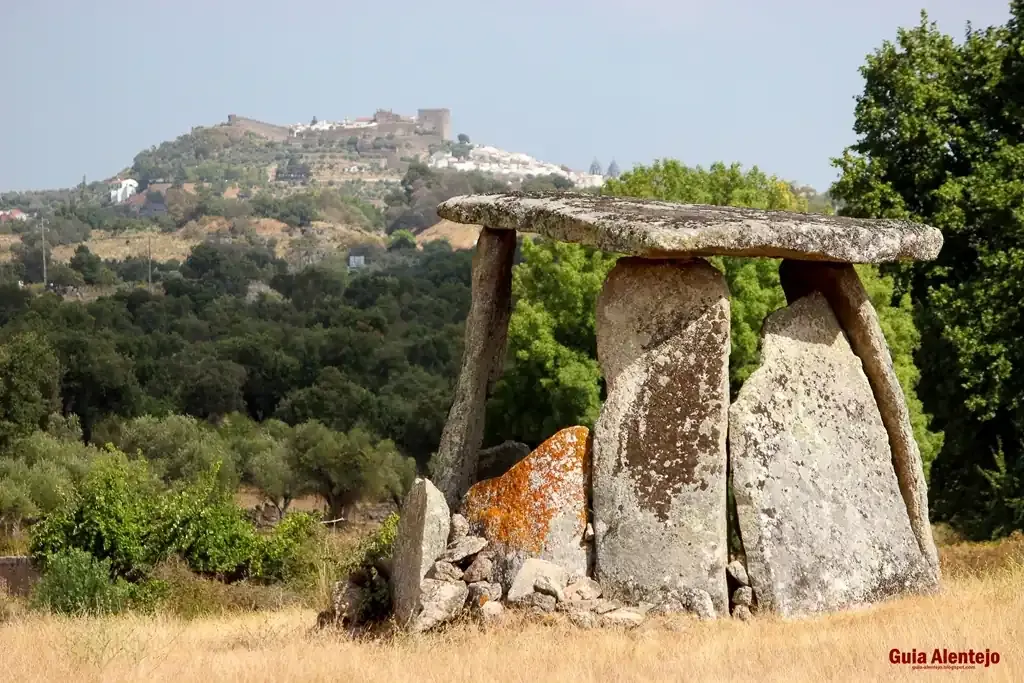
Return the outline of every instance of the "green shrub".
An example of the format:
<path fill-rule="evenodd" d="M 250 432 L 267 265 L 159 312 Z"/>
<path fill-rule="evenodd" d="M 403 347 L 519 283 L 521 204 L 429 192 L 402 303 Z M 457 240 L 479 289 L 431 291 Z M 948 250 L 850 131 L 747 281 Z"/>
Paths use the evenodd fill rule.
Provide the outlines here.
<path fill-rule="evenodd" d="M 179 554 L 193 571 L 229 580 L 242 578 L 255 569 L 258 575 L 260 542 L 254 526 L 218 483 L 219 464 L 196 482 L 180 492 L 165 495 L 156 514 L 150 542 L 158 561 L 175 554 Z"/>
<path fill-rule="evenodd" d="M 316 570 L 316 563 L 308 550 L 324 531 L 318 520 L 308 513 L 292 513 L 285 516 L 269 536 L 261 539 L 260 577 L 269 580 L 299 581 L 303 577 L 312 575 Z"/>
<path fill-rule="evenodd" d="M 84 550 L 72 548 L 55 553 L 49 557 L 47 567 L 33 594 L 33 604 L 38 608 L 57 613 L 72 615 L 93 615 L 118 613 L 130 607 L 133 599 L 131 586 L 122 578 L 111 581 L 111 563 L 110 559 L 98 560 Z"/>
<path fill-rule="evenodd" d="M 229 581 L 244 579 L 281 580 L 302 572 L 303 555 L 298 548 L 315 537 L 319 526 L 315 519 L 305 514 L 288 515 L 269 537 L 260 537 L 255 527 L 220 484 L 219 463 L 180 491 L 161 491 L 145 460 L 130 461 L 125 455 L 112 449 L 96 463 L 75 497 L 32 528 L 31 552 L 46 570 L 52 558 L 75 548 L 109 563 L 111 576 L 137 583 L 145 582 L 157 564 L 177 555 L 191 571 Z"/>
<path fill-rule="evenodd" d="M 96 558 L 109 561 L 112 576 L 135 580 L 143 580 L 161 549 L 150 543 L 151 528 L 156 514 L 159 488 L 144 461 L 128 461 L 124 454 L 108 447 L 108 452 L 97 459 L 78 492 L 66 505 L 50 514 L 32 528 L 32 554 L 46 571 L 53 558 L 73 549 L 81 550 Z"/>
<path fill-rule="evenodd" d="M 364 601 L 360 607 L 359 622 L 367 623 L 386 619 L 391 612 L 391 597 L 387 578 L 382 574 L 382 570 L 389 572 L 398 525 L 399 517 L 398 513 L 392 513 L 384 521 L 375 533 L 363 540 L 343 565 L 343 576 L 354 579 L 366 588 Z"/>

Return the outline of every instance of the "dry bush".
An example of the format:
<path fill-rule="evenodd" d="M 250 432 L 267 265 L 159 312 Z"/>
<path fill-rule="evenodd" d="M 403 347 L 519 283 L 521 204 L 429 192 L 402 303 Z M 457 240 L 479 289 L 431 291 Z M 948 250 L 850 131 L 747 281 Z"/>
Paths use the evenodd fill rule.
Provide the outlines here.
<path fill-rule="evenodd" d="M 26 604 L 24 600 L 10 594 L 6 582 L 0 578 L 0 625 L 14 621 L 26 613 Z"/>
<path fill-rule="evenodd" d="M 961 542 L 939 548 L 940 564 L 944 578 L 953 580 L 971 577 L 981 577 L 1004 571 L 1019 571 L 1024 565 L 1024 533 L 1016 531 L 1008 537 L 999 541 L 977 543 Z"/>
<path fill-rule="evenodd" d="M 161 603 L 161 609 L 171 615 L 186 619 L 260 611 L 274 611 L 291 607 L 306 606 L 310 601 L 309 597 L 280 584 L 266 585 L 244 581 L 230 584 L 200 576 L 191 572 L 185 563 L 176 557 L 155 568 L 154 577 L 165 585 L 165 596 Z"/>

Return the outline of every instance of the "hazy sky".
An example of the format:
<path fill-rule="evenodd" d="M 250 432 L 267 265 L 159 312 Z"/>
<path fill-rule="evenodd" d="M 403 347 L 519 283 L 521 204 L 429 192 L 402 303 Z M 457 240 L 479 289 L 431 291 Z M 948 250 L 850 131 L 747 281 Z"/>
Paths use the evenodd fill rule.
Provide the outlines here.
<path fill-rule="evenodd" d="M 450 107 L 455 130 L 478 141 L 584 170 L 595 156 L 606 165 L 614 156 L 622 168 L 670 156 L 691 164 L 735 160 L 825 190 L 836 175 L 828 161 L 852 141 L 853 97 L 862 89 L 858 69 L 867 54 L 902 27 L 915 24 L 923 7 L 945 32 L 961 37 L 968 19 L 977 27 L 1006 22 L 1008 0 L 591 0 L 521 0 L 499 3 L 476 0 L 319 0 L 129 2 L 108 0 L 0 0 L 0 190 L 58 187 L 104 178 L 131 164 L 136 152 L 200 126 L 225 121 L 229 112 L 280 124 L 369 115 L 379 107 L 412 114 L 420 107 Z"/>

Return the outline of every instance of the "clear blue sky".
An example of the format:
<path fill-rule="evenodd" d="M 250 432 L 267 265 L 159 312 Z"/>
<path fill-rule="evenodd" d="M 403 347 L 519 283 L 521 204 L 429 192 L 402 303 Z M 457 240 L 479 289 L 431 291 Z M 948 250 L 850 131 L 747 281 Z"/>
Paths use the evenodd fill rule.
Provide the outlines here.
<path fill-rule="evenodd" d="M 1007 0 L 590 0 L 519 0 L 502 3 L 474 0 L 319 0 L 127 2 L 107 0 L 0 0 L 0 190 L 60 187 L 108 177 L 129 164 L 138 151 L 234 113 L 277 123 L 369 115 L 377 106 L 411 114 L 419 107 L 450 107 L 454 130 L 481 142 L 583 169 L 596 156 L 606 165 L 614 156 L 622 167 L 670 156 L 691 164 L 733 160 L 825 189 L 836 176 L 828 160 L 852 141 L 853 97 L 862 89 L 858 69 L 867 54 L 902 27 L 915 24 L 923 7 L 945 32 L 962 37 L 966 20 L 980 26 L 1006 22 Z"/>

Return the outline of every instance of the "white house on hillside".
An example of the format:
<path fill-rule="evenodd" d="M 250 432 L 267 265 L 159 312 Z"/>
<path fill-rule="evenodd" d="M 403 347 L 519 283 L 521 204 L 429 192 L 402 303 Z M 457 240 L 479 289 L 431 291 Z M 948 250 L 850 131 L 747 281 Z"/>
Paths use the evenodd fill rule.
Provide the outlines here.
<path fill-rule="evenodd" d="M 124 202 L 137 193 L 138 187 L 138 182 L 133 179 L 122 179 L 118 178 L 110 182 L 110 199 L 112 203 L 119 204 Z"/>

